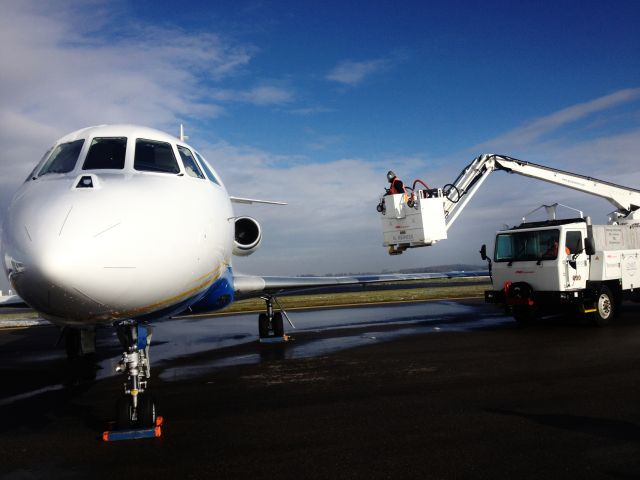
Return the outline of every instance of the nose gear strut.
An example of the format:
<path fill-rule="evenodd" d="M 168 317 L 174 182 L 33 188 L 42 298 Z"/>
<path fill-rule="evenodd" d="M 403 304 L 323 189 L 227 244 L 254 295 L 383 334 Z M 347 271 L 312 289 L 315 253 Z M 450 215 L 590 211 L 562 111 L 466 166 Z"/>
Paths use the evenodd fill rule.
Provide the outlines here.
<path fill-rule="evenodd" d="M 124 429 L 134 427 L 152 427 L 156 421 L 156 408 L 152 397 L 146 392 L 148 379 L 150 378 L 150 370 L 149 351 L 151 339 L 151 329 L 132 320 L 128 320 L 116 323 L 117 335 L 125 351 L 116 369 L 117 372 L 124 372 L 127 376 L 124 386 L 124 394 L 118 402 L 117 411 L 117 428 Z"/>

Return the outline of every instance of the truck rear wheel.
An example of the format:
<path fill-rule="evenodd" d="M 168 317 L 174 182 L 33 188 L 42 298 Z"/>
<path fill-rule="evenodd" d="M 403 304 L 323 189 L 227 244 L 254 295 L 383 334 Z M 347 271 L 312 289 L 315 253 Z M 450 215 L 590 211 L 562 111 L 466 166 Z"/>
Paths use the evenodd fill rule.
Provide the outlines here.
<path fill-rule="evenodd" d="M 601 326 L 609 324 L 615 315 L 616 307 L 616 301 L 611 291 L 608 287 L 603 285 L 600 289 L 595 301 L 595 311 L 591 313 L 591 320 L 596 325 Z"/>

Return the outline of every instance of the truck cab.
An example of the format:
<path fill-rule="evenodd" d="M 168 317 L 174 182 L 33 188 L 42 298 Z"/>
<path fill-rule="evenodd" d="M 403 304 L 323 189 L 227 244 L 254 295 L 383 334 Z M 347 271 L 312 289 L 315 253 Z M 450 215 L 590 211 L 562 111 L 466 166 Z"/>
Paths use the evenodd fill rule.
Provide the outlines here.
<path fill-rule="evenodd" d="M 588 258 L 584 250 L 584 239 L 587 233 L 585 220 L 579 220 L 541 222 L 537 225 L 524 224 L 509 230 L 497 232 L 495 243 L 493 270 L 493 286 L 502 288 L 506 282 L 526 282 L 537 291 L 567 291 L 585 288 L 588 275 Z"/>
<path fill-rule="evenodd" d="M 492 266 L 492 290 L 485 293 L 486 300 L 490 302 L 503 303 L 511 308 L 517 319 L 525 313 L 537 315 L 557 311 L 559 307 L 567 307 L 584 304 L 584 293 L 589 277 L 589 259 L 585 247 L 588 226 L 584 218 L 524 223 L 512 229 L 497 231 Z"/>

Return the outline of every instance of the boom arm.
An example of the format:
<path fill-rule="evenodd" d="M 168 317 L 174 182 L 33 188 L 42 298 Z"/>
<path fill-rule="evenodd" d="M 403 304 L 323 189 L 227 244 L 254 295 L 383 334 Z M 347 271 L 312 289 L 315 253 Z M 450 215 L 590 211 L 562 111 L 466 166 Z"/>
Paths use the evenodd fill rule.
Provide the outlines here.
<path fill-rule="evenodd" d="M 495 170 L 501 170 L 564 186 L 576 190 L 604 198 L 615 206 L 618 217 L 629 219 L 637 219 L 634 214 L 640 208 L 640 190 L 633 189 L 608 182 L 520 160 L 503 155 L 489 154 L 483 154 L 472 161 L 460 174 L 453 184 L 448 184 L 443 188 L 446 198 L 444 204 L 447 230 L 451 226 L 488 176 Z"/>

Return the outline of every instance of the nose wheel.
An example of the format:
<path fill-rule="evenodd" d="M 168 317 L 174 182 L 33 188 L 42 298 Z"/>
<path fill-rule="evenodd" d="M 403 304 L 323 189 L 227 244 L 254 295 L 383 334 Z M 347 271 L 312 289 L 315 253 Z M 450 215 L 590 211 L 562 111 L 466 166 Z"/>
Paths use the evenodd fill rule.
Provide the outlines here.
<path fill-rule="evenodd" d="M 270 296 L 262 297 L 266 304 L 266 312 L 259 314 L 258 322 L 260 342 L 269 343 L 275 341 L 285 341 L 289 338 L 284 334 L 284 324 L 283 319 L 285 318 L 294 329 L 295 327 L 287 314 L 278 301 L 276 297 Z M 273 304 L 275 302 L 280 310 L 278 311 L 274 311 Z"/>
<path fill-rule="evenodd" d="M 127 377 L 124 386 L 124 394 L 118 401 L 116 412 L 116 424 L 118 429 L 141 428 L 148 428 L 154 426 L 156 419 L 156 408 L 154 400 L 147 391 L 147 383 L 150 376 L 150 366 L 149 353 L 151 338 L 151 332 L 149 328 L 134 321 L 127 321 L 116 324 L 118 337 L 125 350 L 115 371 L 125 373 Z"/>

